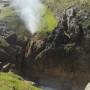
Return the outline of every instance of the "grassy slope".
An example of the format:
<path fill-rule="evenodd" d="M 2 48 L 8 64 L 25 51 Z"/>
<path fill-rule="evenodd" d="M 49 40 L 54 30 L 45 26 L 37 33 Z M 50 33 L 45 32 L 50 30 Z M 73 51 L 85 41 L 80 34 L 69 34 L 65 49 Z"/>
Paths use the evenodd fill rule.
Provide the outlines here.
<path fill-rule="evenodd" d="M 24 80 L 19 76 L 12 73 L 0 73 L 0 90 L 40 90 L 40 89 L 35 87 L 30 84 L 32 83 Z"/>

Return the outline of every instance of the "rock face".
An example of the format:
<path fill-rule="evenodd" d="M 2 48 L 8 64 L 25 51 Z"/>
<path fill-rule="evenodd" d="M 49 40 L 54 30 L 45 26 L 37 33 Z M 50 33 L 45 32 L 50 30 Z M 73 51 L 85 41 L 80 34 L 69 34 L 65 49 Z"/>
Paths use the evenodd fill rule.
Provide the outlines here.
<path fill-rule="evenodd" d="M 89 53 L 90 55 L 89 48 L 89 35 L 90 25 L 88 22 L 86 26 L 85 23 L 90 21 L 90 15 L 89 17 L 90 12 L 87 10 L 83 9 L 77 5 L 76 5 L 74 6 L 73 6 L 64 11 L 64 13 L 62 19 L 55 29 L 50 33 L 47 32 L 47 34 L 46 38 L 39 38 L 38 34 L 35 34 L 32 38 L 28 43 L 26 48 L 25 55 L 27 66 L 27 68 L 31 68 L 32 70 L 33 75 L 39 76 L 42 72 L 42 74 L 49 73 L 49 69 L 56 68 L 56 67 L 60 67 L 63 69 L 60 71 L 71 72 L 89 72 L 90 65 L 89 64 Z M 26 73 L 30 73 L 32 72 L 26 71 Z M 85 12 L 87 13 L 83 14 L 81 14 Z M 62 72 L 59 72 L 59 76 L 60 74 Z"/>
<path fill-rule="evenodd" d="M 7 72 L 11 70 L 12 71 L 19 73 L 21 69 L 21 66 L 23 58 L 23 48 L 25 44 L 24 43 L 21 47 L 18 43 L 18 39 L 16 33 L 15 34 L 14 30 L 10 30 L 8 27 L 6 22 L 0 21 L 0 70 L 3 71 Z"/>

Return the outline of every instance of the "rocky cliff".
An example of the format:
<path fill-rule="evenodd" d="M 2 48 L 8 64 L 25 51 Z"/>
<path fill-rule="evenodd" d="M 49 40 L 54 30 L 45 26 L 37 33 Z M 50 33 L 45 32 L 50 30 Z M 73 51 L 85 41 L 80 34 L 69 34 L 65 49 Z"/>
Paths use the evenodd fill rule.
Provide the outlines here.
<path fill-rule="evenodd" d="M 64 71 L 69 73 L 70 72 L 74 72 L 72 73 L 79 72 L 89 72 L 90 65 L 89 64 L 89 37 L 90 23 L 89 25 L 90 17 L 90 13 L 88 9 L 83 8 L 78 5 L 75 5 L 70 7 L 63 12 L 63 15 L 60 21 L 55 29 L 50 33 L 51 32 L 46 32 L 46 37 L 41 38 L 41 35 L 38 33 L 35 34 L 30 40 L 27 45 L 25 53 L 26 63 L 27 63 L 26 66 L 28 68 L 32 68 L 32 73 L 35 73 L 32 75 L 36 75 L 37 76 L 44 73 L 45 74 L 50 73 L 49 70 L 52 70 L 53 74 L 50 75 L 56 74 L 55 73 L 53 68 L 60 68 L 57 73 L 56 76 L 61 74 Z M 30 73 L 31 75 L 31 71 L 26 71 L 26 73 Z"/>

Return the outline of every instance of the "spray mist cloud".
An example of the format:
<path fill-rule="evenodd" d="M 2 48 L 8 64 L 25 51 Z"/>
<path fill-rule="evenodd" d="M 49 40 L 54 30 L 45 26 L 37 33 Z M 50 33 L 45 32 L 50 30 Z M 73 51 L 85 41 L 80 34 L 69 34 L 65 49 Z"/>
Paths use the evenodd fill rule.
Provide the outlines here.
<path fill-rule="evenodd" d="M 43 6 L 40 0 L 9 0 L 10 3 L 13 8 L 15 8 L 16 11 L 19 16 L 20 14 L 21 19 L 24 21 L 27 28 L 32 34 L 36 32 L 37 29 L 40 22 L 42 9 L 43 9 Z"/>

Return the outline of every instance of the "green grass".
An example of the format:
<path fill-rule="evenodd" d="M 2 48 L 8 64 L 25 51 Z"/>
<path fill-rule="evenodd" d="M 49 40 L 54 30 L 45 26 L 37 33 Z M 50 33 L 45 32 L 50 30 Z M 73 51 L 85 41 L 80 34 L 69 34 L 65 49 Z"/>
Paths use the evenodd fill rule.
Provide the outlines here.
<path fill-rule="evenodd" d="M 52 32 L 55 27 L 56 27 L 58 22 L 54 14 L 49 8 L 45 7 L 44 9 L 44 13 L 42 17 L 40 25 L 37 32 L 39 33 L 39 37 L 41 38 L 45 38 L 47 36 L 47 32 Z"/>
<path fill-rule="evenodd" d="M 40 90 L 40 89 L 33 86 L 32 86 L 31 82 L 27 81 L 24 80 L 24 79 L 17 75 L 9 72 L 10 73 L 0 73 L 0 90 Z"/>
<path fill-rule="evenodd" d="M 48 31 L 49 31 L 49 32 L 53 30 L 56 26 L 57 25 L 57 21 L 56 17 L 55 17 L 53 12 L 48 8 L 45 7 L 44 12 L 45 10 L 45 12 L 42 17 L 41 23 L 39 29 L 39 31 L 45 31 L 43 30 Z"/>
<path fill-rule="evenodd" d="M 53 13 L 48 9 L 47 9 L 45 14 L 44 17 L 44 21 L 47 27 L 48 31 L 52 31 L 55 27 L 57 25 L 57 21 Z"/>

